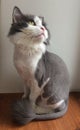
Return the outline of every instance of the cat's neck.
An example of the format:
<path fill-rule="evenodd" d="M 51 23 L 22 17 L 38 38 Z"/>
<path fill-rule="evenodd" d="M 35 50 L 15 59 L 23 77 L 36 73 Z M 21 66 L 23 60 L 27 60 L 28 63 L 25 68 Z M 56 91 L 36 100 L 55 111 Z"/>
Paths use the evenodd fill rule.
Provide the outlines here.
<path fill-rule="evenodd" d="M 28 43 L 29 44 L 17 44 L 15 45 L 15 49 L 17 52 L 18 54 L 18 52 L 23 54 L 21 55 L 25 55 L 30 52 L 30 54 L 34 55 L 32 54 L 38 54 L 39 53 L 44 54 L 46 50 L 46 45 L 43 43 L 35 43 L 37 44 L 33 43 L 33 45 L 32 45 Z"/>
<path fill-rule="evenodd" d="M 46 47 L 44 43 L 42 43 L 37 45 L 31 46 L 17 45 L 15 47 L 14 58 L 15 64 L 17 60 L 17 62 L 20 61 L 26 66 L 29 66 L 30 71 L 32 67 L 33 74 L 34 73 L 37 67 L 37 65 L 39 61 L 42 57 L 42 56 L 45 52 L 46 51 Z"/>
<path fill-rule="evenodd" d="M 15 50 L 19 52 L 23 52 L 28 53 L 26 52 L 30 50 L 31 52 L 31 50 L 43 53 L 45 53 L 46 49 L 46 45 L 42 42 L 30 41 L 29 39 L 25 38 L 24 37 L 22 34 L 18 34 L 14 36 L 11 36 L 10 38 L 11 42 L 15 45 Z"/>

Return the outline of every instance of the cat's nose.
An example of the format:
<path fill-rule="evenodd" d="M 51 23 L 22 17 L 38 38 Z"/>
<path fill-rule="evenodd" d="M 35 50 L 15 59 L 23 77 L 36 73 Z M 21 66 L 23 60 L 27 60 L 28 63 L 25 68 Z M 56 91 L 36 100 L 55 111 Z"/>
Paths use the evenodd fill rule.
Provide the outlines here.
<path fill-rule="evenodd" d="M 43 27 L 39 28 L 43 31 L 45 31 L 45 28 Z"/>

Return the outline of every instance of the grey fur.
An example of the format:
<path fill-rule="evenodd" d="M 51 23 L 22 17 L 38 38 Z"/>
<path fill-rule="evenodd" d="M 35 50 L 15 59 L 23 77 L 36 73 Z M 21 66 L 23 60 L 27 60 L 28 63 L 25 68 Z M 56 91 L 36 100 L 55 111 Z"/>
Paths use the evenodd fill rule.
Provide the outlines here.
<path fill-rule="evenodd" d="M 21 32 L 20 28 L 21 29 L 27 27 L 28 27 L 28 26 L 27 22 L 31 21 L 35 23 L 34 20 L 35 15 L 29 14 L 31 15 L 27 15 L 23 14 L 19 8 L 15 6 L 13 10 L 12 18 L 12 22 L 10 30 L 8 34 L 8 37 L 17 33 Z M 48 33 L 48 39 L 45 39 L 47 40 L 43 43 L 46 45 L 50 44 L 49 43 L 50 37 L 50 33 L 48 29 L 45 21 L 44 22 L 44 17 L 39 16 L 42 20 L 42 25 L 47 29 Z M 15 15 L 17 14 L 13 12 L 16 12 L 14 11 L 15 9 L 17 13 L 18 12 L 19 15 Z M 16 21 L 15 23 L 14 19 L 15 17 Z"/>
<path fill-rule="evenodd" d="M 38 79 L 39 86 L 49 77 L 51 78 L 50 81 L 44 88 L 44 93 L 41 95 L 45 98 L 49 96 L 51 96 L 53 101 L 53 103 L 55 103 L 59 101 L 61 99 L 67 100 L 66 99 L 68 98 L 69 92 L 70 83 L 69 74 L 66 66 L 62 59 L 58 56 L 57 55 L 46 51 L 46 52 L 43 56 L 41 60 L 39 61 L 36 73 L 35 74 L 37 81 Z"/>
<path fill-rule="evenodd" d="M 13 110 L 12 114 L 13 116 L 13 120 L 22 125 L 26 124 L 33 120 L 45 120 L 58 118 L 62 116 L 66 113 L 68 107 L 69 89 L 70 85 L 69 74 L 66 66 L 64 62 L 60 57 L 55 54 L 48 52 L 49 51 L 40 50 L 41 54 L 41 56 L 37 63 L 37 67 L 34 73 L 28 73 L 27 69 L 28 70 L 31 71 L 32 68 L 27 68 L 25 67 L 30 65 L 31 62 L 32 64 L 32 58 L 30 62 L 26 62 L 24 61 L 31 58 L 27 56 L 26 56 L 28 49 L 30 52 L 31 56 L 33 56 L 33 58 L 37 55 L 39 50 L 35 51 L 35 47 L 34 50 L 35 53 L 31 53 L 31 48 L 27 48 L 26 49 L 24 43 L 21 49 L 19 46 L 15 46 L 18 48 L 15 50 L 25 53 L 20 53 L 20 55 L 19 56 L 16 52 L 15 55 L 16 67 L 21 73 L 18 73 L 21 75 L 22 73 L 22 78 L 28 83 L 28 85 L 26 84 L 27 89 L 30 89 L 28 94 L 25 99 L 21 99 L 20 101 L 15 102 L 13 106 Z M 26 23 L 29 19 L 30 21 L 34 19 L 34 15 L 25 15 L 16 7 L 15 7 L 13 12 L 15 13 L 16 11 L 18 14 L 18 18 L 16 14 L 16 18 L 14 13 L 13 17 L 14 16 L 15 18 L 13 19 L 13 23 L 10 29 L 9 36 L 15 36 L 15 34 L 20 33 L 21 29 L 26 27 L 28 26 Z M 42 18 L 42 24 L 48 32 L 48 39 L 46 36 L 46 38 L 42 43 L 41 45 L 45 45 L 43 47 L 48 45 L 50 37 L 49 32 L 44 21 L 44 18 Z M 50 78 L 49 82 L 44 86 L 42 88 L 42 85 Z M 37 108 L 44 109 L 45 111 L 43 112 L 38 110 Z M 17 64 L 17 60 L 22 61 L 18 63 Z M 36 100 L 31 100 L 32 97 L 32 99 L 34 98 Z M 30 81 L 30 79 L 32 75 L 32 79 Z M 26 44 L 26 47 L 29 45 L 27 44 Z M 32 44 L 32 46 L 34 45 L 36 44 Z M 43 49 L 45 48 L 41 48 L 39 49 Z M 26 43 L 26 42 L 27 41 L 23 42 Z M 32 89 L 29 88 L 32 87 Z M 37 44 L 38 45 L 41 43 Z M 19 50 L 22 49 L 24 50 Z M 24 58 L 25 60 L 22 59 Z M 29 97 L 32 96 L 31 98 Z"/>
<path fill-rule="evenodd" d="M 65 102 L 58 108 L 52 111 L 52 113 L 37 114 L 35 112 L 33 109 L 31 102 L 30 103 L 28 96 L 26 99 L 22 99 L 22 100 L 15 103 L 13 109 L 13 119 L 18 123 L 22 125 L 26 124 L 33 120 L 46 120 L 55 119 L 63 116 L 66 112 L 68 108 L 68 104 L 69 90 L 69 76 L 65 63 L 62 61 L 63 60 L 56 55 L 48 52 L 46 52 L 43 56 L 41 60 L 39 62 L 35 75 L 38 81 L 39 85 L 39 86 L 43 83 L 46 78 L 46 77 L 51 76 L 51 80 L 50 81 L 46 86 L 44 89 L 44 93 L 43 94 L 44 98 L 45 98 L 49 96 L 51 97 L 47 100 L 47 105 L 56 103 L 57 102 L 62 99 L 64 99 Z M 36 104 L 39 105 L 41 104 L 38 104 L 42 102 L 42 101 L 41 97 L 38 101 L 39 96 L 36 101 Z M 50 96 L 51 94 L 52 96 Z"/>
<path fill-rule="evenodd" d="M 18 101 L 16 101 L 13 105 L 13 109 L 12 107 L 13 112 L 12 110 L 13 121 L 19 124 L 20 125 L 25 125 L 29 123 L 30 121 L 35 120 L 50 120 L 62 117 L 66 112 L 68 108 L 68 101 L 67 99 L 65 108 L 60 111 L 55 112 L 48 114 L 44 114 L 40 115 L 35 113 L 32 108 L 32 106 L 29 101 L 28 99 L 22 99 Z"/>

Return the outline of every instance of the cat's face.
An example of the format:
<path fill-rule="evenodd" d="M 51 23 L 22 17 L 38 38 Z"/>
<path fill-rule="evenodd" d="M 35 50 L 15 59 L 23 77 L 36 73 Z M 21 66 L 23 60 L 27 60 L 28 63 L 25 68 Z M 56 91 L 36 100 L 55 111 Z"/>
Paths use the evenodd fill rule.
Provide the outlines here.
<path fill-rule="evenodd" d="M 20 44 L 22 41 L 23 39 L 23 44 L 27 44 L 28 41 L 30 45 L 30 43 L 39 43 L 44 42 L 46 45 L 49 37 L 48 35 L 49 33 L 44 22 L 44 19 L 40 17 L 32 15 L 25 15 L 21 12 L 19 8 L 15 7 L 13 11 L 13 15 L 12 16 L 13 22 L 10 29 L 9 35 L 14 43 Z"/>

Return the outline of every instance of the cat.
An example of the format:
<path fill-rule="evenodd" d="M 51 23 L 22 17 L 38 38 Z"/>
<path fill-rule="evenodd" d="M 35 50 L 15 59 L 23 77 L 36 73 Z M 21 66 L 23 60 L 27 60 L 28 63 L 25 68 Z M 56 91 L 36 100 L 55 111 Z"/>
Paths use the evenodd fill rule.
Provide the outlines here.
<path fill-rule="evenodd" d="M 26 124 L 33 120 L 45 120 L 58 118 L 62 116 L 66 113 L 68 107 L 68 103 L 70 84 L 70 79 L 68 70 L 64 62 L 60 57 L 53 53 L 47 51 L 47 46 L 49 45 L 50 37 L 50 33 L 44 20 L 44 17 L 33 15 L 27 15 L 23 14 L 21 10 L 17 7 L 15 6 L 13 10 L 12 17 L 12 23 L 8 36 L 10 40 L 14 45 L 14 64 L 19 74 L 23 80 L 24 82 L 24 93 L 23 98 L 15 103 L 14 102 L 13 109 L 13 118 L 17 123 L 22 124 Z"/>

